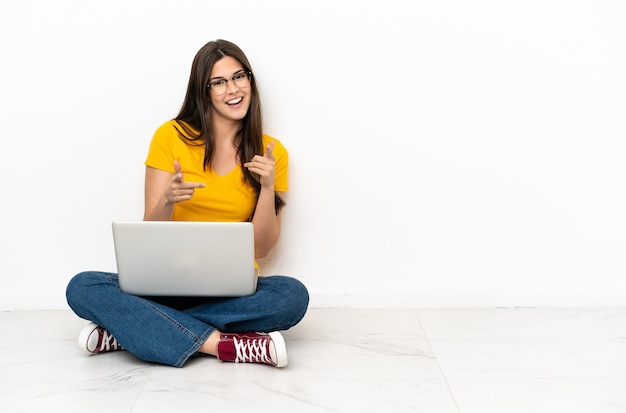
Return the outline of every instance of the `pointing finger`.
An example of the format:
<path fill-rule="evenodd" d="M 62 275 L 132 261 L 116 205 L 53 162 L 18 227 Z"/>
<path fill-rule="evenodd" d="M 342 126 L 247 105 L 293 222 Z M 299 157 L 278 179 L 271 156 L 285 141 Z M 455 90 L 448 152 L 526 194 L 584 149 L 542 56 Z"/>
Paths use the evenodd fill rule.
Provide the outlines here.
<path fill-rule="evenodd" d="M 179 185 L 178 186 L 179 189 L 185 189 L 204 188 L 205 186 L 205 184 L 200 182 L 195 182 L 185 181 L 187 182 L 183 182 Z"/>
<path fill-rule="evenodd" d="M 183 177 L 182 170 L 180 164 L 178 160 L 174 160 L 174 173 L 173 180 L 181 182 L 183 181 Z"/>
<path fill-rule="evenodd" d="M 266 150 L 265 157 L 272 159 L 274 159 L 273 152 L 274 147 L 276 142 L 272 141 L 267 145 Z"/>

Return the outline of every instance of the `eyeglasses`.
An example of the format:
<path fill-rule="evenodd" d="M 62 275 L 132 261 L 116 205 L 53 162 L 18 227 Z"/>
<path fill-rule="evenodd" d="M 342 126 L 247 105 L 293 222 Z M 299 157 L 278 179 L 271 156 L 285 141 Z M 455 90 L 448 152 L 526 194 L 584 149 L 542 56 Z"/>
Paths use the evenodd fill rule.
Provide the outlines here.
<path fill-rule="evenodd" d="M 253 73 L 249 72 L 241 71 L 234 74 L 230 79 L 236 87 L 241 88 L 249 87 Z M 207 87 L 209 89 L 215 94 L 219 96 L 227 93 L 228 89 L 228 79 L 221 78 L 213 81 L 208 84 Z"/>

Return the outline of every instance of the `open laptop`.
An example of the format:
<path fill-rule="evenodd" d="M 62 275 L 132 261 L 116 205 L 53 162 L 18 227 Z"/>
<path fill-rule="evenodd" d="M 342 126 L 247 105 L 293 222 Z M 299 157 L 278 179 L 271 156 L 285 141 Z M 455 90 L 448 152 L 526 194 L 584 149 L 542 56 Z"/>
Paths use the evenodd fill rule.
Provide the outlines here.
<path fill-rule="evenodd" d="M 254 261 L 254 243 L 253 224 L 249 222 L 192 222 L 170 221 L 114 221 L 112 225 L 115 253 L 121 291 L 135 295 L 148 296 L 189 296 L 228 297 L 250 295 L 256 291 L 257 277 Z"/>

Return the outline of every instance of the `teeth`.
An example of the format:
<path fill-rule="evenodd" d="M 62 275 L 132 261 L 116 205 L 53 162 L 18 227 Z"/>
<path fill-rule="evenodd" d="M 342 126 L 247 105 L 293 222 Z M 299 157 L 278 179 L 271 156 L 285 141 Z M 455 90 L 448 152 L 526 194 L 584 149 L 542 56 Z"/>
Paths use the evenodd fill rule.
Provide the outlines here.
<path fill-rule="evenodd" d="M 242 101 L 243 98 L 241 96 L 240 98 L 234 99 L 227 102 L 227 104 L 236 104 Z"/>

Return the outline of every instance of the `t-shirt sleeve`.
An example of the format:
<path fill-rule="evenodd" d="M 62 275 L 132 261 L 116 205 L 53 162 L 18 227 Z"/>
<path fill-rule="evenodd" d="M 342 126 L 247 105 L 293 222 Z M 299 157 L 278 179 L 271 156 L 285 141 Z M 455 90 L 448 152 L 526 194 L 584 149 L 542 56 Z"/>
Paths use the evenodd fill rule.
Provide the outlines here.
<path fill-rule="evenodd" d="M 150 144 L 148 154 L 144 165 L 154 168 L 174 173 L 174 168 L 173 163 L 176 158 L 172 144 L 178 137 L 178 133 L 171 121 L 167 122 L 159 127 L 155 132 Z"/>

